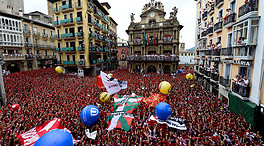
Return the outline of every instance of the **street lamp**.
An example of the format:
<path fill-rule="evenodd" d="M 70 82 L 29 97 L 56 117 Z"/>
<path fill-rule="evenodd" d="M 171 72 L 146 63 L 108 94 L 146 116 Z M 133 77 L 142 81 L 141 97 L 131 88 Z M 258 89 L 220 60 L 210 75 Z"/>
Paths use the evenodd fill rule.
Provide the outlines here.
<path fill-rule="evenodd" d="M 6 64 L 5 63 L 0 55 L 0 91 L 1 95 L 0 93 L 1 97 L 1 106 L 6 105 L 7 101 L 6 100 L 6 95 L 4 85 L 3 78 L 2 69 L 2 65 Z"/>

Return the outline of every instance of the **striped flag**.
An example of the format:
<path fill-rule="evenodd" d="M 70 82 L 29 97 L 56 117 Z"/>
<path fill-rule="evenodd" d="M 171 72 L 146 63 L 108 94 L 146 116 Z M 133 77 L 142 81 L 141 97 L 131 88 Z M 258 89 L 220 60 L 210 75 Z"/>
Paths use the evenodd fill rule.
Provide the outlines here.
<path fill-rule="evenodd" d="M 108 131 L 115 129 L 113 128 L 119 128 L 129 132 L 130 128 L 130 127 L 134 118 L 134 117 L 132 114 L 132 112 L 139 106 L 139 102 L 143 99 L 142 98 L 141 96 L 134 96 L 134 97 L 126 95 L 123 97 L 116 94 L 114 97 L 114 105 L 112 111 L 111 109 L 111 113 L 108 114 L 108 120 L 107 118 L 108 126 Z"/>

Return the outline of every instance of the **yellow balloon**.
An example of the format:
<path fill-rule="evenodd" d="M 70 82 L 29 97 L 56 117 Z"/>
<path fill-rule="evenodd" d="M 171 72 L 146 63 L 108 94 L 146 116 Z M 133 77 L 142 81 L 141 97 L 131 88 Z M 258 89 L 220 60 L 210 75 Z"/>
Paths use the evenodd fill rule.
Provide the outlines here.
<path fill-rule="evenodd" d="M 56 72 L 60 74 L 61 73 L 63 72 L 63 67 L 59 66 L 58 65 L 55 69 Z"/>
<path fill-rule="evenodd" d="M 106 92 L 102 92 L 100 95 L 100 100 L 103 102 L 108 102 L 110 97 L 108 93 Z"/>
<path fill-rule="evenodd" d="M 159 89 L 162 94 L 168 94 L 171 90 L 171 84 L 170 83 L 166 81 L 162 81 L 159 85 Z"/>
<path fill-rule="evenodd" d="M 191 73 L 190 76 L 191 81 L 194 77 Z"/>
<path fill-rule="evenodd" d="M 189 73 L 189 74 L 186 75 L 186 79 L 188 80 L 192 80 L 193 79 L 193 75 Z"/>
<path fill-rule="evenodd" d="M 186 77 L 187 80 L 191 79 L 190 78 L 190 74 L 187 74 Z"/>

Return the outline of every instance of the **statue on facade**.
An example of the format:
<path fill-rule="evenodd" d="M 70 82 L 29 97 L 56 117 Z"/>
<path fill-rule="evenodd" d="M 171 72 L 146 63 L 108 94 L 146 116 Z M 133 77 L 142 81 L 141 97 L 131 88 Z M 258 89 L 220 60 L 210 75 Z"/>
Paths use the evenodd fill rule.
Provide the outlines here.
<path fill-rule="evenodd" d="M 134 17 L 135 14 L 133 12 L 130 16 L 131 18 L 131 22 L 133 22 L 135 20 Z"/>
<path fill-rule="evenodd" d="M 173 14 L 174 18 L 178 18 L 176 16 L 178 12 L 178 8 L 175 7 L 171 10 L 173 10 Z"/>

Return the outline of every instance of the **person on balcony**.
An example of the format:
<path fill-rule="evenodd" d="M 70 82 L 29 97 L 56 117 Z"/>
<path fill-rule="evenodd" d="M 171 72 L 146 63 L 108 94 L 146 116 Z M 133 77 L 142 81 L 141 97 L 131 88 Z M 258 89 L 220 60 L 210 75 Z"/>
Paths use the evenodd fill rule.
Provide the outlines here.
<path fill-rule="evenodd" d="M 229 18 L 232 13 L 233 13 L 231 9 L 229 8 L 227 9 L 226 10 L 226 14 L 224 18 L 224 20 L 230 19 Z"/>
<path fill-rule="evenodd" d="M 222 17 L 217 17 L 216 23 L 221 22 L 222 22 Z"/>
<path fill-rule="evenodd" d="M 221 42 L 216 42 L 217 47 L 216 45 L 217 50 L 218 49 L 221 49 Z"/>

